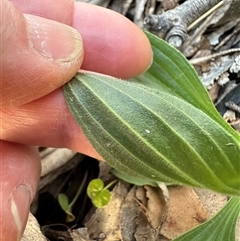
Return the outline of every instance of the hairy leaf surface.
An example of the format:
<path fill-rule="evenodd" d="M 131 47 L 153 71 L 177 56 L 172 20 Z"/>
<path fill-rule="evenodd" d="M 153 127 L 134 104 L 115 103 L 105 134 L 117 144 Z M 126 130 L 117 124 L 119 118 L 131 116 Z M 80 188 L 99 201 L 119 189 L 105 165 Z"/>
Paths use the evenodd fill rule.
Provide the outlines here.
<path fill-rule="evenodd" d="M 221 125 L 201 110 L 179 97 L 168 92 L 162 91 L 131 82 L 123 81 L 107 76 L 91 73 L 76 74 L 74 79 L 65 86 L 65 96 L 71 111 L 93 145 L 103 158 L 119 171 L 148 180 L 162 181 L 170 183 L 179 183 L 212 189 L 219 192 L 236 195 L 240 195 L 239 164 L 239 144 L 238 140 Z"/>

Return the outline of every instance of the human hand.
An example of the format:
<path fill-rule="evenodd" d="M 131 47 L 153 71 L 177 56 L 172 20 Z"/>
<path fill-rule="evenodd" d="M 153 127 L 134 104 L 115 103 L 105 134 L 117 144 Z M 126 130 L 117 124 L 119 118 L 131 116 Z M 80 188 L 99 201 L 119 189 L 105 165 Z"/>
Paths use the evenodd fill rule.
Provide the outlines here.
<path fill-rule="evenodd" d="M 26 224 L 30 204 L 35 194 L 40 173 L 40 160 L 36 146 L 44 146 L 65 147 L 99 159 L 101 158 L 88 141 L 70 113 L 65 102 L 61 86 L 70 80 L 75 74 L 79 68 L 106 74 L 121 78 L 128 78 L 140 74 L 150 65 L 152 54 L 150 45 L 144 34 L 132 23 L 122 16 L 106 9 L 83 3 L 74 3 L 73 0 L 52 1 L 44 0 L 39 1 L 15 0 L 9 1 L 1 0 L 1 30 L 0 34 L 1 44 L 0 118 L 0 235 L 0 240 L 16 241 L 20 239 Z M 66 25 L 72 26 L 76 31 Z"/>

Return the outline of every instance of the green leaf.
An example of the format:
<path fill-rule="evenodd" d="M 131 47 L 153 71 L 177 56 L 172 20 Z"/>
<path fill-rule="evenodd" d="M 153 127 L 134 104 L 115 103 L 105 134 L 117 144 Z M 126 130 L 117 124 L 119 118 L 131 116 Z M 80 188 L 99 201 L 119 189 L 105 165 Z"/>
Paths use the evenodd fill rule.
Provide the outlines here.
<path fill-rule="evenodd" d="M 90 181 L 87 188 L 87 194 L 89 197 L 91 199 L 95 197 L 97 193 L 98 193 L 104 188 L 104 184 L 102 180 L 100 179 L 94 179 Z"/>
<path fill-rule="evenodd" d="M 61 207 L 65 212 L 67 214 L 66 218 L 66 222 L 71 222 L 75 220 L 75 216 L 72 213 L 71 206 L 70 206 L 68 197 L 64 194 L 63 193 L 59 193 L 58 197 L 58 201 Z"/>
<path fill-rule="evenodd" d="M 104 184 L 102 180 L 98 178 L 99 179 L 94 179 L 89 182 L 87 189 L 87 193 L 88 197 L 92 200 L 92 202 L 95 206 L 99 208 L 100 207 L 104 206 L 109 202 L 110 198 L 110 191 L 105 189 L 104 186 Z"/>
<path fill-rule="evenodd" d="M 108 204 L 108 203 L 110 199 L 110 191 L 105 189 L 101 190 L 100 192 L 96 193 L 96 195 L 91 199 L 93 204 L 98 208 L 102 207 Z"/>
<path fill-rule="evenodd" d="M 157 187 L 158 186 L 156 182 L 157 181 L 147 180 L 146 178 L 142 178 L 130 175 L 126 174 L 128 173 L 119 172 L 118 170 L 113 169 L 112 168 L 111 173 L 114 175 L 120 179 L 121 179 L 126 182 L 139 186 L 148 185 Z"/>
<path fill-rule="evenodd" d="M 64 94 L 70 110 L 92 144 L 102 157 L 119 172 L 127 176 L 137 178 L 147 182 L 151 181 L 184 184 L 211 189 L 215 191 L 233 195 L 240 195 L 240 137 L 222 118 L 217 112 L 200 81 L 195 71 L 181 53 L 153 35 L 146 33 L 153 47 L 154 58 L 152 66 L 147 72 L 129 82 L 98 74 L 90 73 L 77 74 L 72 80 L 64 86 Z"/>
<path fill-rule="evenodd" d="M 239 140 L 221 125 L 201 110 L 190 104 L 177 96 L 138 84 L 118 80 L 111 77 L 89 73 L 76 75 L 64 88 L 64 92 L 69 108 L 77 121 L 81 126 L 89 140 L 104 159 L 117 170 L 133 176 L 163 182 L 184 184 L 208 188 L 220 192 L 235 195 L 240 195 Z"/>
<path fill-rule="evenodd" d="M 175 239 L 173 240 L 176 241 L 212 241 L 235 241 L 236 231 L 236 225 L 240 212 L 240 199 L 236 197 L 232 197 L 227 203 L 213 218 L 195 228 Z"/>
<path fill-rule="evenodd" d="M 169 93 L 179 97 L 191 104 L 197 108 L 203 111 L 216 121 L 225 128 L 231 133 L 235 136 L 237 135 L 227 123 L 222 121 L 222 117 L 218 113 L 213 104 L 207 92 L 203 86 L 194 68 L 189 63 L 183 55 L 176 49 L 163 40 L 150 33 L 146 32 L 146 34 L 151 44 L 154 55 L 153 56 L 153 62 L 151 67 L 148 71 L 141 75 L 132 79 L 130 81 L 141 83 L 147 86 L 155 88 Z"/>
<path fill-rule="evenodd" d="M 69 211 L 69 202 L 68 198 L 65 194 L 61 193 L 59 193 L 58 197 L 58 201 L 61 207 L 65 212 L 68 211 Z"/>

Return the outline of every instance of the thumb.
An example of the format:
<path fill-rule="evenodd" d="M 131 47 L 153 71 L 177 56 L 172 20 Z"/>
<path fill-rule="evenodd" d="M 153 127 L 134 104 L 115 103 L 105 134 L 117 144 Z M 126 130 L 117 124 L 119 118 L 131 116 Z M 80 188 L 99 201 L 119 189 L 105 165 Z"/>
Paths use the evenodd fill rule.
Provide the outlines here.
<path fill-rule="evenodd" d="M 2 141 L 0 140 L 0 194 L 0 241 L 15 241 L 20 240 L 21 237 L 27 222 L 30 206 L 36 192 L 40 174 L 41 164 L 38 151 L 36 147 L 29 146 Z"/>
<path fill-rule="evenodd" d="M 1 51 L 0 63 L 1 67 L 1 77 L 0 82 L 1 86 L 0 93 L 0 103 L 2 107 L 12 107 L 18 105 L 24 104 L 39 98 L 47 94 L 60 87 L 74 76 L 82 62 L 83 58 L 83 51 L 82 40 L 78 32 L 74 29 L 66 25 L 54 21 L 31 15 L 24 14 L 10 2 L 6 0 L 0 0 L 1 8 L 0 7 L 1 15 L 0 31 Z"/>

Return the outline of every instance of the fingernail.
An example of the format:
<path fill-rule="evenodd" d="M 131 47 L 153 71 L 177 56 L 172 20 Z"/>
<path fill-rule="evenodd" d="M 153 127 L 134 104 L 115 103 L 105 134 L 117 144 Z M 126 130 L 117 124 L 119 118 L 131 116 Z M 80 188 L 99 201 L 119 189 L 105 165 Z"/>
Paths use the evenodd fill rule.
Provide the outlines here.
<path fill-rule="evenodd" d="M 152 66 L 153 60 L 153 52 L 151 58 L 151 59 L 149 64 L 145 70 L 144 72 L 143 70 L 143 73 L 147 71 L 148 71 L 148 69 Z"/>
<path fill-rule="evenodd" d="M 31 197 L 29 189 L 24 185 L 20 185 L 14 190 L 12 194 L 11 205 L 11 211 L 13 215 L 17 230 L 18 234 L 18 239 L 16 240 L 20 240 L 23 234 L 27 221 L 28 218 L 31 201 Z"/>
<path fill-rule="evenodd" d="M 31 15 L 25 14 L 25 18 L 27 23 L 28 28 L 28 32 L 30 39 L 32 47 L 39 53 L 47 58 L 57 60 L 61 62 L 68 62 L 72 61 L 76 59 L 81 55 L 83 50 L 82 41 L 81 37 L 77 30 L 69 26 L 54 21 Z"/>

